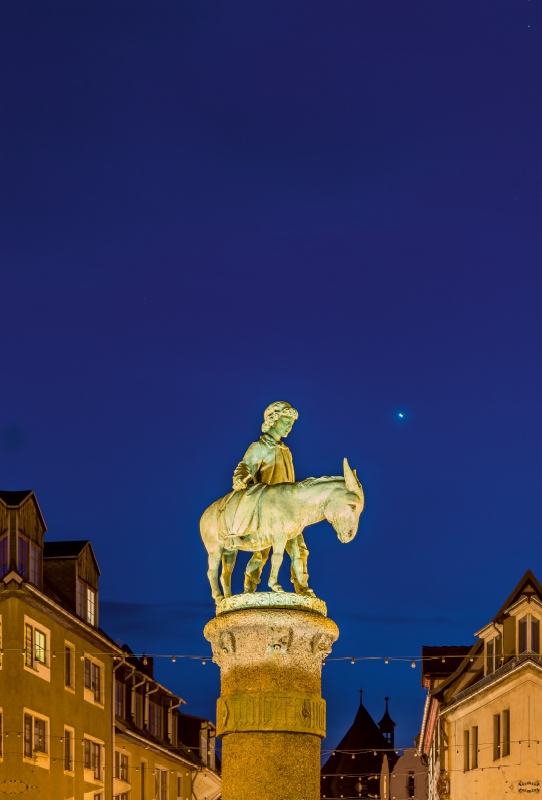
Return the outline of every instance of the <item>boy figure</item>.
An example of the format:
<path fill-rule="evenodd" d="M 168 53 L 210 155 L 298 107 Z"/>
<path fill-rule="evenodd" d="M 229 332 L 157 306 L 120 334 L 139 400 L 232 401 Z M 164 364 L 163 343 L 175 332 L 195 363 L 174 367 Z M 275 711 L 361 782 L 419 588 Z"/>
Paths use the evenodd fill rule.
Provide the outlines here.
<path fill-rule="evenodd" d="M 291 450 L 280 440 L 288 436 L 298 415 L 298 411 L 285 401 L 277 401 L 268 406 L 264 411 L 263 434 L 258 441 L 250 445 L 243 459 L 234 470 L 233 479 L 233 490 L 238 491 L 246 489 L 251 482 L 268 484 L 287 483 L 295 483 L 295 476 Z M 244 592 L 254 592 L 260 580 L 263 567 L 269 556 L 271 548 L 254 552 L 246 568 Z M 308 549 L 301 534 L 294 543 L 303 562 L 303 573 L 307 572 Z M 292 568 L 291 577 L 297 592 L 301 590 Z M 293 543 L 289 543 L 285 549 L 292 557 L 291 548 Z"/>

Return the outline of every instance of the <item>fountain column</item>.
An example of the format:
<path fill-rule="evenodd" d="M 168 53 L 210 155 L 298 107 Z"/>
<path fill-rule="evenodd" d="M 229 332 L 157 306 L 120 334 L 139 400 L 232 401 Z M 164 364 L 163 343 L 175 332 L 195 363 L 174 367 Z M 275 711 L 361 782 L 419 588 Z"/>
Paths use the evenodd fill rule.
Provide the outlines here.
<path fill-rule="evenodd" d="M 217 605 L 217 616 L 206 625 L 204 632 L 213 649 L 213 660 L 219 665 L 221 673 L 221 693 L 217 705 L 217 734 L 222 740 L 222 800 L 320 800 L 320 746 L 326 731 L 326 709 L 321 694 L 321 665 L 338 636 L 338 628 L 327 616 L 326 604 L 317 599 L 288 593 L 258 593 L 241 595 L 221 600 Z"/>

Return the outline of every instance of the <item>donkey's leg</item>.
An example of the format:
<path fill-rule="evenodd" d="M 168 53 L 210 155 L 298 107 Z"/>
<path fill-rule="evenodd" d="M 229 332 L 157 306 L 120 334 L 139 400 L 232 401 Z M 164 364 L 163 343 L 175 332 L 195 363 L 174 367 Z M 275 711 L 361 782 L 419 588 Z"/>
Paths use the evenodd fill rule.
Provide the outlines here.
<path fill-rule="evenodd" d="M 283 561 L 284 551 L 286 542 L 281 542 L 280 544 L 276 543 L 273 546 L 273 554 L 271 558 L 271 569 L 268 584 L 273 592 L 282 592 L 283 590 L 278 581 L 278 574 Z"/>
<path fill-rule="evenodd" d="M 259 584 L 263 568 L 270 554 L 271 548 L 267 548 L 263 550 L 254 552 L 246 567 L 244 583 L 244 593 L 250 593 L 256 591 L 257 585 Z"/>
<path fill-rule="evenodd" d="M 215 600 L 219 599 L 223 596 L 220 591 L 218 580 L 218 572 L 222 556 L 222 548 L 219 551 L 209 552 L 208 557 L 208 569 L 207 574 L 211 587 L 212 595 Z"/>
<path fill-rule="evenodd" d="M 303 534 L 299 534 L 296 538 L 290 541 L 286 546 L 287 551 L 291 558 L 291 581 L 294 585 L 296 593 L 314 596 L 314 592 L 308 587 L 308 577 L 307 565 L 309 552 L 304 540 Z"/>
<path fill-rule="evenodd" d="M 225 550 L 222 556 L 222 568 L 220 580 L 224 593 L 224 597 L 230 597 L 232 593 L 231 590 L 231 579 L 237 556 L 237 550 L 231 551 Z"/>

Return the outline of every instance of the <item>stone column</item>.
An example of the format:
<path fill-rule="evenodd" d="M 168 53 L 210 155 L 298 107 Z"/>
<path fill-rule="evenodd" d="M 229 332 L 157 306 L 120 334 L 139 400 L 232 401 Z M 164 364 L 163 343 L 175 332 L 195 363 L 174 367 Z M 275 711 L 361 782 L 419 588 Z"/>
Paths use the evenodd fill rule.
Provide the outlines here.
<path fill-rule="evenodd" d="M 325 733 L 325 702 L 321 697 L 321 665 L 338 636 L 338 627 L 326 617 L 325 604 L 319 600 L 287 593 L 258 593 L 239 596 L 220 601 L 216 617 L 206 625 L 204 633 L 212 645 L 213 659 L 221 669 L 221 695 L 217 704 L 217 733 L 222 739 L 222 800 L 320 800 L 320 745 Z"/>

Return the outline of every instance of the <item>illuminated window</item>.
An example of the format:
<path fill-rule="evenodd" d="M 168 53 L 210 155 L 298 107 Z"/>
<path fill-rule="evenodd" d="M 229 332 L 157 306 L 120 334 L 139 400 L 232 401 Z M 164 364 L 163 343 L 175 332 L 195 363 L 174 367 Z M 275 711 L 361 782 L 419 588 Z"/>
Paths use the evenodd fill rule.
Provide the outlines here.
<path fill-rule="evenodd" d="M 25 659 L 25 666 L 30 667 L 34 667 L 36 663 L 47 665 L 47 636 L 45 632 L 28 623 L 25 623 L 24 647 Z"/>
<path fill-rule="evenodd" d="M 4 577 L 7 573 L 9 568 L 9 541 L 8 534 L 0 538 L 0 578 Z"/>
<path fill-rule="evenodd" d="M 87 587 L 87 610 L 86 619 L 89 624 L 94 625 L 95 623 L 95 595 L 94 591 Z"/>

